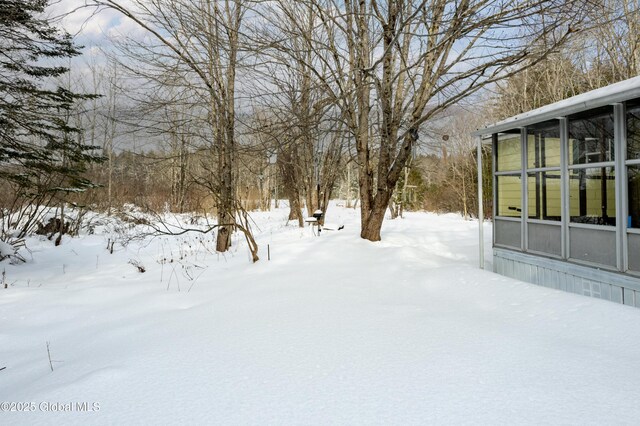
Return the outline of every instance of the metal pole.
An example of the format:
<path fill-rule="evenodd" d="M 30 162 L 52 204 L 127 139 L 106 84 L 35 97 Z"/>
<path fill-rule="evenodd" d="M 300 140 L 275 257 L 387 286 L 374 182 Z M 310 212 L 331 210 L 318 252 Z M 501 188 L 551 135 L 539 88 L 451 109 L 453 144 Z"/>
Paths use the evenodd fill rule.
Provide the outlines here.
<path fill-rule="evenodd" d="M 483 225 L 484 221 L 483 208 L 482 168 L 482 136 L 479 136 L 477 142 L 477 162 L 478 184 L 478 212 L 479 234 L 479 265 L 480 269 L 484 269 L 484 238 Z"/>
<path fill-rule="evenodd" d="M 521 250 L 526 252 L 528 245 L 527 223 L 528 215 L 528 177 L 526 169 L 528 165 L 527 134 L 526 127 L 520 128 L 521 164 L 521 216 L 520 214 L 521 221 Z"/>
<path fill-rule="evenodd" d="M 569 152 L 568 129 L 568 119 L 564 117 L 559 118 L 560 134 L 561 176 L 561 231 L 561 255 L 563 259 L 569 259 L 569 231 L 570 209 L 569 205 L 570 191 L 570 176 L 568 166 L 569 162 L 568 158 Z"/>
<path fill-rule="evenodd" d="M 618 270 L 625 272 L 628 268 L 628 246 L 627 242 L 628 210 L 628 173 L 625 163 L 627 158 L 626 123 L 625 104 L 618 103 L 614 105 L 614 141 L 615 163 L 615 189 L 616 211 L 616 232 L 617 264 Z"/>

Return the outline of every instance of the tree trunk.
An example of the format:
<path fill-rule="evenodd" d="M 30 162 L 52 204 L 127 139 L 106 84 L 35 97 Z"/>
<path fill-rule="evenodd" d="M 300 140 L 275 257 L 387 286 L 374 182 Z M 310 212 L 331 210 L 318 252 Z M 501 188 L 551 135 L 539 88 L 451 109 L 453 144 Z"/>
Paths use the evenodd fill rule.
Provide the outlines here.
<path fill-rule="evenodd" d="M 290 209 L 289 216 L 288 220 L 296 220 L 300 228 L 304 227 L 304 222 L 301 207 L 300 201 L 298 196 L 294 196 L 289 198 L 290 205 Z"/>
<path fill-rule="evenodd" d="M 390 213 L 391 219 L 392 220 L 396 219 L 398 216 L 399 207 L 398 206 L 393 200 L 393 197 L 392 197 L 389 202 L 388 208 Z"/>
<path fill-rule="evenodd" d="M 231 245 L 231 234 L 233 230 L 235 222 L 234 184 L 233 173 L 234 133 L 233 99 L 228 99 L 230 109 L 226 112 L 224 121 L 226 126 L 224 137 L 220 145 L 219 170 L 221 181 L 218 208 L 218 235 L 216 245 L 216 250 L 222 252 L 227 251 Z M 227 83 L 232 86 L 232 79 Z M 233 87 L 231 87 L 229 92 L 233 93 Z"/>
<path fill-rule="evenodd" d="M 233 197 L 233 186 L 231 164 L 229 161 L 224 161 L 222 167 L 222 184 L 220 190 L 220 199 L 218 203 L 218 232 L 216 244 L 216 250 L 220 252 L 225 252 L 231 247 L 231 234 L 233 230 L 233 224 L 235 221 Z"/>
<path fill-rule="evenodd" d="M 238 47 L 238 33 L 242 15 L 239 0 L 227 0 L 224 4 L 224 14 L 230 19 L 230 24 L 223 29 L 228 34 L 228 63 L 223 66 L 219 54 L 216 58 L 218 71 L 224 80 L 225 84 L 222 91 L 217 95 L 222 95 L 220 101 L 221 108 L 217 111 L 219 115 L 218 123 L 223 124 L 220 147 L 219 167 L 220 189 L 218 208 L 218 233 L 216 245 L 216 251 L 226 252 L 231 247 L 231 235 L 235 227 L 235 215 L 236 211 L 235 198 L 234 169 L 233 171 L 235 148 L 235 88 L 236 66 Z M 219 41 L 218 27 L 219 23 L 215 22 L 216 37 Z M 216 11 L 215 16 L 221 16 L 216 3 L 214 7 Z M 235 3 L 235 10 L 230 6 Z M 214 99 L 216 94 L 212 93 Z"/>
<path fill-rule="evenodd" d="M 294 144 L 283 148 L 279 153 L 277 161 L 281 174 L 285 194 L 289 201 L 290 209 L 288 220 L 297 220 L 300 228 L 304 226 L 303 214 L 302 214 L 299 189 L 297 183 L 298 179 L 297 166 L 298 157 L 295 150 Z"/>
<path fill-rule="evenodd" d="M 366 217 L 366 220 L 361 223 L 361 238 L 371 241 L 381 241 L 381 229 L 385 214 L 390 198 L 390 193 L 388 193 L 383 197 L 378 196 L 369 213 Z"/>

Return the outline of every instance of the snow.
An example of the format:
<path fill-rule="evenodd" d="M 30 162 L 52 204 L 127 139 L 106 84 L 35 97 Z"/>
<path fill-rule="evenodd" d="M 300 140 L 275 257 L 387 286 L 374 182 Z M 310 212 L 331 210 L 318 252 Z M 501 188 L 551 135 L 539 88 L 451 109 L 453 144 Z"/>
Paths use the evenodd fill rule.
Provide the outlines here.
<path fill-rule="evenodd" d="M 64 240 L 60 248 L 45 239 L 29 239 L 31 254 L 25 265 L 2 264 L 10 288 L 0 290 L 0 370 L 0 401 L 35 403 L 35 411 L 0 413 L 2 425 L 83 424 L 635 424 L 640 415 L 637 399 L 640 380 L 640 309 L 518 282 L 477 268 L 477 222 L 450 215 L 407 213 L 404 219 L 385 220 L 382 242 L 373 243 L 359 239 L 359 211 L 331 206 L 326 218 L 345 225 L 344 230 L 314 236 L 311 230 L 285 226 L 286 209 L 254 214 L 261 259 L 254 265 L 239 235 L 230 254 L 215 254 L 211 236 L 192 233 L 178 237 L 134 240 L 123 246 L 117 243 L 113 255 L 105 247 L 114 234 L 98 227 L 95 234 Z M 76 402 L 100 403 L 97 412 L 63 411 Z M 139 273 L 132 261 L 145 266 L 146 273 Z M 47 354 L 47 341 L 50 348 L 53 372 Z M 484 235 L 492 235 L 489 222 Z"/>
<path fill-rule="evenodd" d="M 15 254 L 15 251 L 13 247 L 9 244 L 0 240 L 0 259 L 11 256 Z"/>

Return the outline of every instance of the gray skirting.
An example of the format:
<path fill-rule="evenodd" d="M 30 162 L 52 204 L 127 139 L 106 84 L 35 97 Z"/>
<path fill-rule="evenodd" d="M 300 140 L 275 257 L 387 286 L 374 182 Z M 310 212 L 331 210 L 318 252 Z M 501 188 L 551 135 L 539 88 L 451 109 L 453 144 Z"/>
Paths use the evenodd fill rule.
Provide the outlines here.
<path fill-rule="evenodd" d="M 547 287 L 588 296 L 604 299 L 640 308 L 640 279 L 627 275 L 572 263 L 494 247 L 493 268 L 496 273 L 523 281 Z"/>

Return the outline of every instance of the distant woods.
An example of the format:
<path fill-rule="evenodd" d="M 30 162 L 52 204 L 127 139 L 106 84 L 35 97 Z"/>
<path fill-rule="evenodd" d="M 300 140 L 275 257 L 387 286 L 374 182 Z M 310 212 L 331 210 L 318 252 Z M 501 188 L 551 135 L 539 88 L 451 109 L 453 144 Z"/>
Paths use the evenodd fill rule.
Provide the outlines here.
<path fill-rule="evenodd" d="M 591 2 L 580 30 L 556 50 L 549 52 L 541 62 L 525 61 L 526 69 L 498 83 L 492 106 L 492 117 L 497 120 L 522 113 L 572 96 L 640 75 L 640 3 L 636 0 L 602 0 L 595 2 Z"/>
<path fill-rule="evenodd" d="M 15 170 L 14 178 L 3 175 L 1 204 L 7 213 L 25 204 L 59 205 L 63 220 L 65 203 L 113 212 L 128 203 L 155 211 L 196 212 L 217 217 L 216 250 L 228 250 L 232 231 L 250 232 L 244 221 L 246 210 L 267 209 L 282 201 L 290 208 L 289 221 L 303 227 L 305 217 L 320 209 L 329 217 L 329 199 L 338 198 L 361 209 L 361 237 L 377 242 L 385 215 L 395 217 L 411 209 L 454 211 L 473 217 L 477 211 L 475 141 L 468 134 L 488 122 L 639 74 L 638 3 L 631 0 L 585 2 L 473 0 L 469 1 L 429 0 L 414 2 L 364 0 L 360 2 L 321 0 L 258 2 L 246 0 L 133 0 L 122 3 L 112 0 L 86 0 L 93 12 L 115 11 L 140 31 L 114 38 L 104 50 L 92 49 L 46 77 L 69 94 L 49 135 L 3 127 L 1 170 Z M 15 180 L 34 172 L 33 163 L 10 155 L 7 134 L 39 155 L 56 146 L 54 158 L 74 172 L 65 176 L 65 186 L 29 184 L 29 198 L 23 197 L 26 186 Z M 46 116 L 49 110 L 34 97 L 21 103 Z M 20 37 L 4 29 L 2 44 Z M 72 43 L 59 60 L 77 55 Z M 33 74 L 33 86 L 50 87 Z M 40 20 L 32 24 L 47 29 L 53 24 Z M 33 0 L 25 3 L 43 6 L 46 2 Z M 3 19 L 0 28 L 10 28 Z"/>

